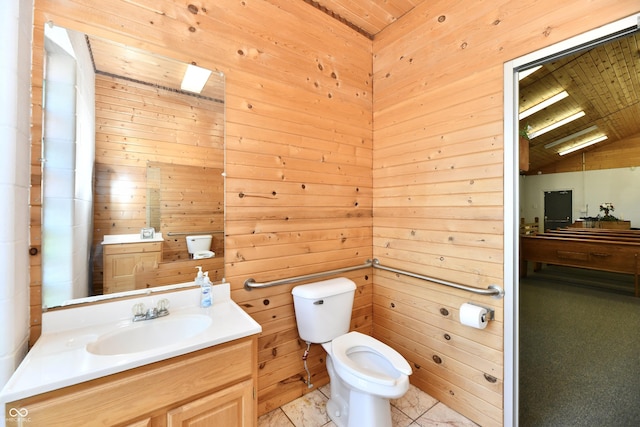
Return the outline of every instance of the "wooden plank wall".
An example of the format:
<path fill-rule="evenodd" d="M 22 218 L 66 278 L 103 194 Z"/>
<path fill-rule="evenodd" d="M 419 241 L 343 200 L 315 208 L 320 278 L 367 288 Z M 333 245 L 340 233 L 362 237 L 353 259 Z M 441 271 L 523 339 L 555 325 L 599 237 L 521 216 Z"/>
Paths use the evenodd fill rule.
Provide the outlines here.
<path fill-rule="evenodd" d="M 290 285 L 246 292 L 242 285 L 248 277 L 263 281 L 361 264 L 372 256 L 372 192 L 371 41 L 301 1 L 280 0 L 239 2 L 206 0 L 189 3 L 166 0 L 35 0 L 34 58 L 40 58 L 43 24 L 50 19 L 58 25 L 90 33 L 225 73 L 226 79 L 226 258 L 226 277 L 232 287 L 232 295 L 264 328 L 259 340 L 259 410 L 262 414 L 310 391 L 302 381 L 306 376 L 301 358 L 306 345 L 298 340 Z M 370 268 L 347 274 L 359 285 L 351 323 L 354 328 L 370 334 L 372 322 L 372 278 Z M 328 382 L 321 346 L 313 346 L 308 360 L 315 388 Z M 40 168 L 35 155 L 34 167 Z"/>
<path fill-rule="evenodd" d="M 503 286 L 503 62 L 512 59 L 638 11 L 638 1 L 600 2 L 574 1 L 492 1 L 463 3 L 440 0 L 424 2 L 374 38 L 374 256 L 385 264 L 464 284 L 483 288 L 493 283 Z M 374 336 L 399 350 L 414 366 L 412 383 L 483 426 L 501 425 L 503 414 L 503 382 L 512 380 L 503 375 L 503 301 L 482 297 L 376 271 L 374 278 Z M 495 308 L 497 318 L 484 331 L 461 326 L 458 320 L 458 307 L 469 300 Z"/>
<path fill-rule="evenodd" d="M 299 0 L 193 1 L 195 8 L 168 0 L 35 0 L 35 40 L 41 44 L 43 23 L 50 18 L 59 25 L 82 30 L 226 73 L 227 210 L 226 275 L 232 286 L 232 295 L 264 328 L 259 340 L 259 413 L 266 412 L 309 391 L 301 380 L 305 377 L 301 358 L 304 344 L 298 340 L 289 285 L 248 292 L 241 287 L 248 276 L 263 281 L 359 264 L 374 255 L 387 264 L 481 287 L 502 281 L 502 62 L 637 11 L 637 0 L 611 2 L 569 1 L 487 1 L 470 4 L 443 0 L 426 2 L 382 32 L 374 43 Z M 484 331 L 463 329 L 454 319 L 463 300 L 487 300 L 377 271 L 362 270 L 346 274 L 359 285 L 351 326 L 373 334 L 400 350 L 415 366 L 411 382 L 483 425 L 500 425 L 502 413 L 502 301 L 488 300 L 497 310 L 497 321 Z M 309 360 L 315 386 L 327 383 L 323 350 L 314 345 Z M 34 131 L 40 126 L 35 116 Z"/>
<path fill-rule="evenodd" d="M 40 159 L 42 155 L 42 144 L 43 134 L 42 119 L 43 109 L 42 100 L 43 94 L 44 50 L 43 46 L 44 40 L 44 31 L 42 27 L 38 30 L 34 27 L 32 46 L 31 104 L 31 126 L 30 173 L 29 210 L 30 214 L 29 231 L 30 246 L 29 269 L 29 293 L 30 297 L 29 312 L 29 343 L 31 347 L 41 334 L 42 312 L 42 166 Z"/>

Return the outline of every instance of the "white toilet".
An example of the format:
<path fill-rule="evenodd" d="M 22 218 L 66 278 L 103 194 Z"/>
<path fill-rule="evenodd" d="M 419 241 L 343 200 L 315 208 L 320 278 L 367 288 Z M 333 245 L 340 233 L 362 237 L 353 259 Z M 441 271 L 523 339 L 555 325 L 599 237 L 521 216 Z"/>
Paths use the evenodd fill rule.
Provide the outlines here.
<path fill-rule="evenodd" d="M 215 256 L 215 253 L 210 250 L 212 241 L 212 235 L 192 235 L 190 236 L 186 236 L 187 248 L 191 259 L 198 259 L 211 258 Z"/>
<path fill-rule="evenodd" d="M 292 291 L 299 335 L 305 342 L 321 344 L 327 353 L 327 369 L 330 377 L 331 397 L 327 405 L 327 414 L 338 427 L 391 427 L 391 416 L 389 399 L 402 397 L 409 388 L 409 376 L 412 372 L 411 367 L 402 355 L 387 345 L 371 337 L 358 332 L 349 332 L 352 308 L 356 286 L 354 282 L 346 278 L 337 278 L 294 287 Z"/>

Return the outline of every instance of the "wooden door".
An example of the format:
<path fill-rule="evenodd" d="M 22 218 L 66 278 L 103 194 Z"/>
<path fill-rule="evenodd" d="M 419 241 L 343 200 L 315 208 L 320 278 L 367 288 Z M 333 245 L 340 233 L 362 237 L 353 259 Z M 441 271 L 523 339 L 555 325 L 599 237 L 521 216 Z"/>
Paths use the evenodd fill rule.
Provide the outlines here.
<path fill-rule="evenodd" d="M 247 380 L 207 396 L 181 406 L 167 413 L 167 427 L 208 427 L 213 426 L 236 427 L 247 427 L 256 425 L 257 419 L 253 409 L 253 380 Z"/>
<path fill-rule="evenodd" d="M 551 230 L 571 225 L 572 221 L 572 190 L 564 190 L 562 191 L 544 191 L 544 230 Z"/>

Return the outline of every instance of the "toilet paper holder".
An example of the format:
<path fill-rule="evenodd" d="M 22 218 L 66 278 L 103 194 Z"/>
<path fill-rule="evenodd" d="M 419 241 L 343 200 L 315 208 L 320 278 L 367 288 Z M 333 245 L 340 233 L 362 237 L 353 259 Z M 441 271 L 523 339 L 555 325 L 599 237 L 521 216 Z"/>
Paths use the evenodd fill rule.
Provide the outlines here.
<path fill-rule="evenodd" d="M 483 315 L 483 321 L 490 321 L 495 320 L 495 310 L 491 308 L 477 304 L 470 302 L 467 303 L 467 304 L 482 308 L 486 310 L 487 311 L 485 315 Z"/>

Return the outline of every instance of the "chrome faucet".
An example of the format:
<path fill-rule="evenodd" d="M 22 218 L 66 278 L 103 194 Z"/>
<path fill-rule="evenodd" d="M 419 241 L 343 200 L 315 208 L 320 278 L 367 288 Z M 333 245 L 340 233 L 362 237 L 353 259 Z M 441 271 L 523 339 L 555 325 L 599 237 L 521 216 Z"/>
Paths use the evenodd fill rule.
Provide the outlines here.
<path fill-rule="evenodd" d="M 145 311 L 145 307 L 143 303 L 138 303 L 134 305 L 132 309 L 133 315 L 132 321 L 135 322 L 154 319 L 160 317 L 166 316 L 170 314 L 168 309 L 169 307 L 169 301 L 166 299 L 161 299 L 158 303 L 156 307 L 150 308 Z"/>

